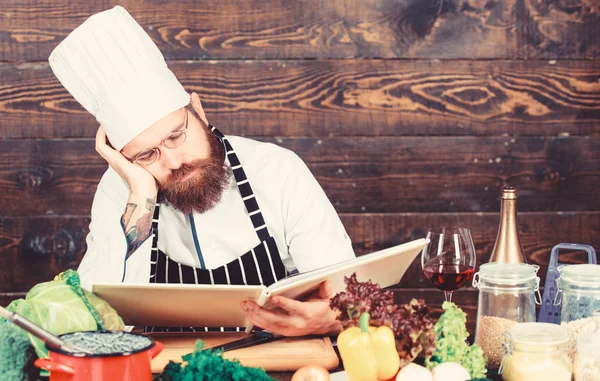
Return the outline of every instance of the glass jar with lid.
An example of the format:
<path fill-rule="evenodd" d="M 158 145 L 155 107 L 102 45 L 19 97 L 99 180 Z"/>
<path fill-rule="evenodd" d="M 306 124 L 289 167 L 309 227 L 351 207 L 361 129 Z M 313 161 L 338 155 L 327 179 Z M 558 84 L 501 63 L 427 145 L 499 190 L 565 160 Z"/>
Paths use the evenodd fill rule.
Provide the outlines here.
<path fill-rule="evenodd" d="M 539 277 L 537 276 L 538 266 L 521 263 L 489 263 L 481 265 L 473 280 L 473 286 L 479 289 L 475 342 L 482 348 L 488 359 L 488 368 L 494 370 L 499 368 L 503 356 L 502 341 L 503 335 L 513 326 L 521 322 L 536 322 L 536 303 L 541 305 L 541 296 L 539 292 Z"/>
<path fill-rule="evenodd" d="M 556 324 L 531 322 L 515 324 L 505 335 L 503 345 L 504 354 L 501 367 L 499 371 L 504 381 L 524 381 L 537 380 L 572 381 L 572 364 L 567 353 L 568 334 L 564 328 Z"/>
<path fill-rule="evenodd" d="M 555 305 L 561 304 L 561 323 L 567 323 L 578 320 L 591 318 L 595 314 L 600 314 L 600 265 L 590 264 L 559 266 L 560 277 L 557 280 L 557 293 L 555 299 Z"/>

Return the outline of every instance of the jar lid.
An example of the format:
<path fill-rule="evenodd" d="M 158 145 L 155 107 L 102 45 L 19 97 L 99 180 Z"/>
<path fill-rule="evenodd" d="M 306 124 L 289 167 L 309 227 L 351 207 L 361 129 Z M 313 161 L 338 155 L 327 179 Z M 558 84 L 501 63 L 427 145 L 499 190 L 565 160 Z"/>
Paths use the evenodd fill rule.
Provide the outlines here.
<path fill-rule="evenodd" d="M 565 344 L 570 339 L 565 328 L 557 324 L 537 322 L 528 322 L 526 323 L 519 323 L 513 326 L 509 331 L 513 344 L 551 347 Z"/>
<path fill-rule="evenodd" d="M 600 266 L 593 264 L 577 264 L 579 265 L 560 266 L 559 270 L 561 274 L 561 279 L 570 283 L 580 284 L 586 286 L 593 286 L 600 285 Z"/>
<path fill-rule="evenodd" d="M 524 282 L 532 280 L 536 280 L 539 267 L 523 263 L 487 263 L 480 266 L 479 275 L 480 280 L 489 281 L 500 284 L 511 284 Z"/>

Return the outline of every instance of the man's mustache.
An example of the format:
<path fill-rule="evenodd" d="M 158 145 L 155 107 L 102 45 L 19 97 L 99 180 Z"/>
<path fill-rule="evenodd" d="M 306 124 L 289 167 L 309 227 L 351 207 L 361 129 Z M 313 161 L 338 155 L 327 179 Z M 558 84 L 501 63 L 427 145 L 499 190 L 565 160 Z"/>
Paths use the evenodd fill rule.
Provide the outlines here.
<path fill-rule="evenodd" d="M 177 182 L 182 179 L 186 177 L 190 172 L 197 170 L 202 170 L 210 166 L 210 159 L 198 159 L 193 162 L 189 163 L 184 163 L 178 168 L 174 170 L 170 174 L 167 179 L 168 183 Z"/>

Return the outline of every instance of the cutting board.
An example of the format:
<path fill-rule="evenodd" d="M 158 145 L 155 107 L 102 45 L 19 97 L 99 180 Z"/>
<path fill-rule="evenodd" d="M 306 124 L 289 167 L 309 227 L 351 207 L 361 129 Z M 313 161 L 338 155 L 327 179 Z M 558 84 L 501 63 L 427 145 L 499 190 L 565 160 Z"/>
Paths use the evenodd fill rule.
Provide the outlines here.
<path fill-rule="evenodd" d="M 323 366 L 327 369 L 336 369 L 339 364 L 339 359 L 328 337 L 299 337 L 297 338 L 284 338 L 271 342 L 250 347 L 224 352 L 224 357 L 228 359 L 238 359 L 242 365 L 253 367 L 261 367 L 268 371 L 294 371 L 305 365 L 311 364 Z M 156 333 L 151 335 L 152 338 L 164 344 L 164 350 L 151 362 L 152 373 L 161 373 L 169 361 L 181 362 L 181 356 L 192 352 L 197 339 L 203 340 L 206 348 L 222 344 L 245 337 L 244 333 L 230 332 L 232 333 Z"/>

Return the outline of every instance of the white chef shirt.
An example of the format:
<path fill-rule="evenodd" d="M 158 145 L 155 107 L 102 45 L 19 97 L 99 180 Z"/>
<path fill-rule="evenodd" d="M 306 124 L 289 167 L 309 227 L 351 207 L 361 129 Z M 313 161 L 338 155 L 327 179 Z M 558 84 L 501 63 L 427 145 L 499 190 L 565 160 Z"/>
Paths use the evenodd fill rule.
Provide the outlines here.
<path fill-rule="evenodd" d="M 260 142 L 240 137 L 226 136 L 237 154 L 255 195 L 270 233 L 274 237 L 282 260 L 288 271 L 296 270 L 303 272 L 355 258 L 350 240 L 335 210 L 322 189 L 303 161 L 293 152 L 273 144 Z M 125 261 L 127 242 L 120 222 L 130 193 L 127 185 L 113 169 L 109 168 L 100 181 L 93 201 L 90 231 L 87 237 L 87 251 L 78 269 L 84 288 L 91 289 L 92 283 L 149 282 L 151 236 Z M 203 258 L 207 269 L 217 268 L 239 257 L 260 243 L 244 205 L 233 176 L 230 185 L 224 192 L 221 201 L 212 209 L 203 214 L 193 213 L 195 228 Z M 190 216 L 165 205 L 160 206 L 158 248 L 173 260 L 189 266 L 201 267 L 193 238 Z"/>

